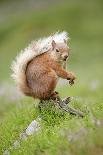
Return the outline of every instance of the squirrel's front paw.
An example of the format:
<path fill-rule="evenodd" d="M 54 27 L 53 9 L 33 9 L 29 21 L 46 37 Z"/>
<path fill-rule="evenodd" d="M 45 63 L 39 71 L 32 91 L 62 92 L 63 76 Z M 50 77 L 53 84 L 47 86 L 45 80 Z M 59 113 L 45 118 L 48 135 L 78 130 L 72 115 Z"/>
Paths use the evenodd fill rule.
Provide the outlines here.
<path fill-rule="evenodd" d="M 74 74 L 75 73 L 70 72 L 69 71 L 67 80 L 74 81 L 76 78 Z"/>
<path fill-rule="evenodd" d="M 67 80 L 69 80 L 69 84 L 72 85 L 74 84 L 74 81 L 76 78 L 74 74 L 75 73 L 69 72 Z"/>

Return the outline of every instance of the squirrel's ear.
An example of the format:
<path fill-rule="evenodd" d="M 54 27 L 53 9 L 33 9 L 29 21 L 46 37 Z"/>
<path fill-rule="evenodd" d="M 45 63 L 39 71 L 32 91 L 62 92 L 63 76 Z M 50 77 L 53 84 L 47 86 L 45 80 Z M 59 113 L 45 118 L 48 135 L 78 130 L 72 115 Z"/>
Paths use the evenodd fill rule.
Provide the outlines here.
<path fill-rule="evenodd" d="M 64 43 L 67 44 L 67 40 L 64 39 Z"/>
<path fill-rule="evenodd" d="M 52 44 L 53 50 L 55 48 L 56 44 L 54 40 L 52 40 Z"/>

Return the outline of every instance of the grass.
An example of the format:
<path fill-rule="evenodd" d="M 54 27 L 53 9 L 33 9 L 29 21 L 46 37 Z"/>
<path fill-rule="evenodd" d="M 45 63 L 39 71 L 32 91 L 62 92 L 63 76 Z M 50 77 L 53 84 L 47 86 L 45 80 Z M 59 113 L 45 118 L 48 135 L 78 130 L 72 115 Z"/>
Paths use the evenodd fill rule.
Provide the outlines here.
<path fill-rule="evenodd" d="M 87 1 L 84 5 L 84 1 L 78 0 L 77 2 L 73 1 L 66 1 L 57 5 L 43 9 L 42 12 L 32 9 L 26 12 L 22 12 L 21 15 L 17 13 L 13 15 L 9 15 L 2 20 L 4 21 L 0 21 L 0 154 L 2 154 L 4 150 L 10 148 L 11 146 L 32 120 L 37 118 L 38 116 L 42 116 L 41 126 L 41 130 L 35 135 L 31 136 L 25 141 L 21 142 L 20 148 L 11 150 L 11 154 L 16 155 L 23 154 L 27 155 L 30 154 L 61 155 L 61 154 L 68 155 L 83 155 L 95 155 L 99 154 L 102 155 L 103 149 L 103 138 L 102 134 L 103 124 L 103 96 L 102 92 L 103 88 L 103 74 L 102 70 L 103 64 L 102 60 L 103 54 L 102 50 L 103 46 L 102 44 L 103 40 L 102 35 L 103 37 L 103 16 L 102 7 L 103 2 L 100 0 L 93 0 Z M 70 59 L 68 65 L 68 70 L 72 70 L 76 73 L 77 79 L 75 85 L 70 88 L 68 84 L 60 87 L 57 87 L 57 91 L 59 91 L 62 98 L 69 96 L 74 96 L 74 98 L 70 105 L 75 108 L 85 112 L 86 114 L 83 119 L 69 115 L 64 113 L 56 107 L 50 102 L 45 103 L 47 107 L 42 108 L 41 113 L 35 105 L 38 104 L 38 100 L 34 100 L 26 97 L 20 98 L 17 97 L 17 92 L 12 87 L 13 84 L 9 74 L 11 74 L 10 67 L 12 61 L 15 57 L 18 52 L 23 48 L 33 39 L 41 37 L 59 30 L 65 30 L 69 32 L 71 37 L 70 44 L 72 50 L 71 52 Z M 5 83 L 9 84 L 7 87 Z"/>
<path fill-rule="evenodd" d="M 11 154 L 54 154 L 69 154 L 67 153 L 74 154 L 90 154 L 98 150 L 101 155 L 103 151 L 102 131 L 103 123 L 102 117 L 103 119 L 103 103 L 98 103 L 100 104 L 94 103 L 90 104 L 86 101 L 85 104 L 77 100 L 70 104 L 77 109 L 80 109 L 86 111 L 86 113 L 89 108 L 89 114 L 87 113 L 83 119 L 69 115 L 69 114 L 64 113 L 56 107 L 51 103 L 46 102 L 46 107 L 43 107 L 42 111 L 41 112 L 36 108 L 34 108 L 34 101 L 32 100 L 23 99 L 23 101 L 21 100 L 20 106 L 12 108 L 11 107 L 11 111 L 8 112 L 8 118 L 5 119 L 1 124 L 0 133 L 1 139 L 1 143 L 0 147 L 2 151 L 11 146 L 15 140 L 17 140 L 20 134 L 27 126 L 32 120 L 37 118 L 38 116 L 42 116 L 41 129 L 36 135 L 32 136 L 29 137 L 28 140 L 22 142 L 20 148 L 11 150 Z M 100 124 L 98 124 L 98 121 L 100 121 Z"/>

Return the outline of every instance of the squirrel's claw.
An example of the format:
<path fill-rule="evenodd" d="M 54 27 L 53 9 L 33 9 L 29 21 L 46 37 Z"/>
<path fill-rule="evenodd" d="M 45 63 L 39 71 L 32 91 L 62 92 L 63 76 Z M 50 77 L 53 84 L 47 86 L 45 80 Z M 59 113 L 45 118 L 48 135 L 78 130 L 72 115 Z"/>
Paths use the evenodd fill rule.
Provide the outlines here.
<path fill-rule="evenodd" d="M 69 83 L 71 86 L 74 84 L 74 80 L 70 80 Z"/>

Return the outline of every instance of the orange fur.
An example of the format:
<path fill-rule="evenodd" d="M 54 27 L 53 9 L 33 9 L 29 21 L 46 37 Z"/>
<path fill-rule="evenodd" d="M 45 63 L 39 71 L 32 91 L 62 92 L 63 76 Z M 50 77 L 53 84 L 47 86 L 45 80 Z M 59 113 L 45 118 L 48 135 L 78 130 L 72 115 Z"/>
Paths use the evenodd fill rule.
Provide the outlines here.
<path fill-rule="evenodd" d="M 35 98 L 44 99 L 49 99 L 54 92 L 54 90 L 56 86 L 58 81 L 58 77 L 62 77 L 61 78 L 73 81 L 75 80 L 75 78 L 74 74 L 71 73 L 66 71 L 62 68 L 62 64 L 65 52 L 67 55 L 68 53 L 68 48 L 66 44 L 65 46 L 65 43 L 58 45 L 60 44 L 56 45 L 53 41 L 53 45 L 51 46 L 55 46 L 51 50 L 36 57 L 31 61 L 28 64 L 26 70 L 26 75 L 27 85 L 30 91 L 27 94 L 24 89 L 24 93 L 29 96 L 31 96 Z M 58 56 L 54 54 L 51 51 L 55 49 L 58 49 L 60 53 Z"/>

